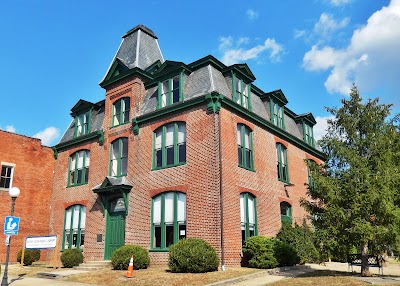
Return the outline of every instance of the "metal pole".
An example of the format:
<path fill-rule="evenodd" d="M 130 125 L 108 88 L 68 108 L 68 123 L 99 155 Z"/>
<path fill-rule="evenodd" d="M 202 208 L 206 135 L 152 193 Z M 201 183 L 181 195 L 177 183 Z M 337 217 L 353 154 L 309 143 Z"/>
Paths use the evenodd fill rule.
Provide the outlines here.
<path fill-rule="evenodd" d="M 11 236 L 10 236 L 8 245 L 7 246 L 6 258 L 5 267 L 3 278 L 1 284 L 1 286 L 8 286 L 8 268 L 9 256 L 11 241 Z M 12 197 L 11 212 L 11 216 L 15 215 L 14 214 L 14 208 L 16 197 Z"/>

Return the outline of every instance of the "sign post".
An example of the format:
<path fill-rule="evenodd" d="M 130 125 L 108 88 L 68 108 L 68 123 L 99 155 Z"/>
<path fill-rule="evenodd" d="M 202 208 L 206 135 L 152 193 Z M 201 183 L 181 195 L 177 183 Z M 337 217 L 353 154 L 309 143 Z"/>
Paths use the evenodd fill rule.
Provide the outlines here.
<path fill-rule="evenodd" d="M 59 244 L 59 237 L 55 235 L 52 235 L 48 236 L 29 236 L 25 238 L 25 242 L 22 253 L 21 262 L 22 264 L 23 262 L 25 249 L 49 249 L 54 248 L 54 263 L 53 267 L 55 270 L 56 266 L 56 264 L 57 258 L 56 260 L 58 246 Z"/>

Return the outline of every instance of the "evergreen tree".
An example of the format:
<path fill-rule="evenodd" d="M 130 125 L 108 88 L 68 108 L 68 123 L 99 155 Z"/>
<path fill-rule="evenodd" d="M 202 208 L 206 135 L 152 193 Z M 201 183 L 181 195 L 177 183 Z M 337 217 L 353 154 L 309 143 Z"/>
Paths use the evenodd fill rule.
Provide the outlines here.
<path fill-rule="evenodd" d="M 390 111 L 391 105 L 379 104 L 379 98 L 363 103 L 356 86 L 352 87 L 349 99 L 343 99 L 341 108 L 326 108 L 335 118 L 328 121 L 328 128 L 327 133 L 318 143 L 329 158 L 322 166 L 309 165 L 314 184 L 307 189 L 311 200 L 302 199 L 302 203 L 311 214 L 315 228 L 327 247 L 344 246 L 349 250 L 354 245 L 358 246 L 362 256 L 362 263 L 361 272 L 362 276 L 370 276 L 367 258 L 368 253 L 377 254 L 386 250 L 388 246 L 398 250 L 400 245 L 400 135 L 397 123 L 398 115 L 390 119 Z"/>

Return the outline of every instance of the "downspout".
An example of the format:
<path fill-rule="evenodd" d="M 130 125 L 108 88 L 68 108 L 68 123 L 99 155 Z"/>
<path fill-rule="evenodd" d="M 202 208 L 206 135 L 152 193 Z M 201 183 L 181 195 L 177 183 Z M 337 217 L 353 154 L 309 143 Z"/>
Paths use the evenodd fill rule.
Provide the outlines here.
<path fill-rule="evenodd" d="M 222 168 L 222 146 L 221 125 L 221 117 L 220 119 L 221 114 L 219 112 L 218 117 L 219 138 L 218 144 L 219 152 L 219 163 L 220 189 L 220 213 L 221 211 L 220 217 L 221 221 L 220 222 L 220 227 L 221 231 L 220 235 L 221 245 L 221 270 L 224 271 L 225 269 L 224 245 L 224 236 L 223 231 L 224 233 L 223 212 L 223 186 L 222 181 L 223 183 Z"/>

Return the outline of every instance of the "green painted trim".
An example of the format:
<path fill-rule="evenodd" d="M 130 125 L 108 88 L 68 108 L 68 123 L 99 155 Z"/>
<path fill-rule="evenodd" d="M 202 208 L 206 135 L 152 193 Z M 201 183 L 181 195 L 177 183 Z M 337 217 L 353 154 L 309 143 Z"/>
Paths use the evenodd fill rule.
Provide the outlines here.
<path fill-rule="evenodd" d="M 135 117 L 131 122 L 132 122 L 132 126 L 133 134 L 135 135 L 139 135 L 139 126 L 137 121 Z"/>
<path fill-rule="evenodd" d="M 66 210 L 64 210 L 64 217 L 63 232 L 63 237 L 61 250 L 64 251 L 65 249 L 65 244 L 66 234 L 65 230 L 66 220 Z"/>
<path fill-rule="evenodd" d="M 169 248 L 162 248 L 164 249 L 158 248 L 151 248 L 150 247 L 149 252 L 169 252 Z"/>
<path fill-rule="evenodd" d="M 238 167 L 239 167 L 255 172 L 254 165 L 254 159 L 253 154 L 254 152 L 252 142 L 252 136 L 253 132 L 247 125 L 240 123 L 237 125 L 240 126 L 240 132 L 242 151 L 242 162 L 244 163 L 240 164 L 238 162 Z M 249 131 L 249 142 L 250 158 L 250 162 L 247 162 L 246 150 L 245 145 L 245 132 L 247 128 Z"/>
<path fill-rule="evenodd" d="M 126 185 L 112 185 L 114 186 L 109 186 L 99 189 L 91 190 L 95 193 L 100 194 L 107 194 L 112 192 L 119 191 L 127 193 L 131 192 L 132 186 Z"/>
<path fill-rule="evenodd" d="M 125 208 L 125 216 L 129 215 L 128 214 L 129 200 L 127 194 L 127 192 L 122 192 L 123 200 L 124 198 Z"/>
<path fill-rule="evenodd" d="M 160 223 L 161 227 L 161 244 L 160 248 L 162 249 L 166 249 L 166 234 L 165 217 L 165 193 L 162 193 L 161 196 L 161 219 Z"/>
<path fill-rule="evenodd" d="M 210 94 L 205 95 L 205 99 L 207 103 L 207 110 L 209 114 L 219 113 L 220 112 L 221 104 L 223 96 L 217 92 L 214 92 L 214 91 Z"/>
<path fill-rule="evenodd" d="M 174 231 L 173 235 L 174 239 L 174 243 L 178 242 L 179 238 L 179 233 L 178 216 L 178 193 L 176 192 L 174 192 L 174 196 L 173 209 L 174 207 L 173 220 L 174 220 L 173 223 Z"/>
<path fill-rule="evenodd" d="M 249 111 L 245 108 L 237 104 L 228 98 L 224 97 L 222 99 L 222 104 L 234 110 L 247 119 L 249 119 L 270 132 L 275 135 L 307 152 L 308 153 L 322 160 L 326 160 L 326 156 L 323 152 L 319 151 L 307 144 L 302 140 L 298 138 L 284 130 L 279 128 L 263 118 Z"/>
<path fill-rule="evenodd" d="M 101 130 L 94 132 L 77 137 L 62 143 L 60 143 L 52 147 L 55 152 L 56 154 L 57 152 L 57 158 L 59 152 L 75 145 L 94 139 L 99 138 L 99 144 L 101 147 L 104 141 L 104 132 Z"/>
<path fill-rule="evenodd" d="M 152 80 L 153 78 L 153 76 L 147 72 L 137 67 L 134 68 L 129 70 L 120 74 L 120 75 L 113 77 L 108 80 L 106 80 L 102 81 L 99 85 L 103 88 L 105 88 L 111 84 L 115 83 L 130 76 L 135 75 L 139 76 L 140 77 L 145 81 Z"/>
<path fill-rule="evenodd" d="M 256 197 L 253 197 L 254 203 L 254 217 L 255 215 L 254 222 L 254 235 L 257 236 L 258 234 L 258 219 L 257 206 L 257 202 Z"/>
<path fill-rule="evenodd" d="M 322 152 L 305 143 L 303 140 L 274 125 L 269 121 L 259 116 L 245 108 L 237 104 L 232 100 L 224 96 L 221 96 L 221 107 L 224 106 L 234 110 L 236 112 L 243 117 L 255 123 L 275 135 L 292 144 L 306 152 L 322 160 L 326 160 L 326 155 Z M 181 112 L 201 104 L 207 103 L 207 95 L 212 97 L 209 93 L 192 99 L 169 106 L 154 111 L 134 118 L 139 126 L 150 121 L 159 119 L 161 117 Z"/>
<path fill-rule="evenodd" d="M 155 249 L 153 248 L 154 242 L 154 227 L 153 223 L 154 217 L 154 198 L 151 198 L 151 202 L 150 225 L 150 249 Z"/>

